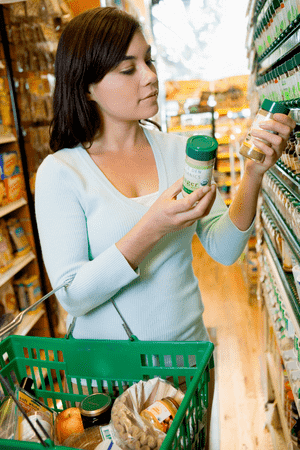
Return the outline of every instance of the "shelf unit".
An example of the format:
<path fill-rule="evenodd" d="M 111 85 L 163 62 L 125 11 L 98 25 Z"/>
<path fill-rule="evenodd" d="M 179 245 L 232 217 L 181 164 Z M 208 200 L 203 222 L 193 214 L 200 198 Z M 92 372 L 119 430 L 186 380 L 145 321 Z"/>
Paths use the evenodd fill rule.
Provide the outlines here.
<path fill-rule="evenodd" d="M 289 415 L 286 410 L 286 389 L 285 380 L 289 381 L 294 397 L 295 404 L 300 416 L 300 352 L 298 342 L 300 342 L 300 300 L 298 296 L 293 275 L 284 264 L 287 253 L 293 265 L 300 264 L 300 238 L 295 229 L 295 221 L 291 220 L 291 213 L 284 208 L 270 186 L 277 186 L 280 192 L 300 203 L 300 179 L 280 158 L 265 176 L 258 206 L 256 226 L 257 240 L 256 248 L 259 260 L 259 273 L 257 290 L 263 324 L 262 368 L 265 376 L 264 391 L 267 404 L 276 410 L 284 445 L 270 430 L 275 450 L 283 448 L 294 449 L 298 448 L 292 440 L 291 425 L 288 421 Z M 291 9 L 292 2 L 285 2 L 285 13 L 280 11 L 282 21 L 278 21 L 278 10 L 274 9 L 275 2 L 263 0 L 250 0 L 248 6 L 248 37 L 247 48 L 251 73 L 248 91 L 252 119 L 256 114 L 263 97 L 274 100 L 273 96 L 278 92 L 279 100 L 291 109 L 291 115 L 297 123 L 296 131 L 299 131 L 300 117 L 300 100 L 296 91 L 292 92 L 291 97 L 284 96 L 282 91 L 273 88 L 275 77 L 300 51 L 300 14 Z M 280 23 L 280 29 L 274 26 Z"/>
<path fill-rule="evenodd" d="M 1 63 L 0 76 L 2 83 L 7 89 L 5 100 L 6 113 L 5 120 L 6 129 L 2 129 L 2 133 L 0 137 L 0 153 L 13 151 L 17 153 L 18 157 L 18 163 L 23 184 L 22 195 L 18 200 L 8 203 L 0 207 L 0 217 L 4 219 L 12 217 L 18 218 L 21 222 L 30 245 L 31 249 L 28 253 L 18 256 L 17 253 L 12 263 L 5 267 L 0 272 L 0 288 L 6 283 L 12 281 L 16 275 L 23 275 L 25 269 L 28 276 L 37 275 L 41 286 L 42 293 L 45 292 L 42 273 L 42 263 L 41 252 L 37 235 L 37 230 L 35 219 L 33 198 L 30 189 L 27 161 L 24 145 L 24 136 L 20 121 L 20 115 L 16 97 L 15 84 L 13 78 L 12 63 L 6 23 L 8 15 L 9 4 L 0 4 L 0 25 L 1 33 L 0 37 L 1 57 Z M 19 334 L 28 334 L 38 323 L 44 336 L 54 336 L 52 322 L 50 314 L 47 305 L 33 312 L 25 318 L 21 325 L 12 332 Z"/>

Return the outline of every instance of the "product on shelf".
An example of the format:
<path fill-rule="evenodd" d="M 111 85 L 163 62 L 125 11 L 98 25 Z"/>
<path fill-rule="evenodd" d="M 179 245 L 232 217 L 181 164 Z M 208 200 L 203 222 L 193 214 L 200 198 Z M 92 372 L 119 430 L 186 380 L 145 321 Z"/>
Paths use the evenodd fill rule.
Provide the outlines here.
<path fill-rule="evenodd" d="M 0 154 L 0 176 L 1 180 L 3 180 L 19 173 L 20 173 L 20 169 L 18 165 L 18 156 L 16 151 L 12 151 L 8 152 L 4 152 Z"/>
<path fill-rule="evenodd" d="M 7 221 L 7 225 L 16 254 L 19 256 L 29 252 L 31 248 L 23 228 L 21 225 L 20 220 L 16 218 L 12 218 Z"/>
<path fill-rule="evenodd" d="M 10 203 L 20 199 L 22 197 L 23 191 L 23 182 L 21 174 L 17 174 L 12 176 L 5 179 L 4 182 L 6 197 L 6 203 L 2 202 L 2 204 Z"/>
<path fill-rule="evenodd" d="M 29 305 L 30 307 L 29 300 L 26 294 L 26 290 L 24 282 L 22 278 L 18 279 L 15 278 L 13 282 L 14 288 L 19 302 L 19 306 L 20 310 L 21 311 L 25 310 Z"/>
<path fill-rule="evenodd" d="M 8 232 L 5 221 L 2 219 L 0 219 L 0 272 L 2 272 L 8 268 L 9 267 L 10 267 L 13 261 L 13 251 Z"/>
<path fill-rule="evenodd" d="M 19 278 L 15 278 L 13 283 L 19 302 L 20 310 L 24 310 L 29 306 L 35 304 L 41 297 L 42 299 L 42 294 L 38 276 L 36 275 L 29 276 L 24 275 Z M 28 314 L 34 313 L 35 309 L 32 309 Z"/>
<path fill-rule="evenodd" d="M 16 315 L 19 313 L 18 302 L 11 282 L 9 281 L 0 287 L 0 304 L 3 309 L 4 313 L 10 313 L 14 315 Z"/>

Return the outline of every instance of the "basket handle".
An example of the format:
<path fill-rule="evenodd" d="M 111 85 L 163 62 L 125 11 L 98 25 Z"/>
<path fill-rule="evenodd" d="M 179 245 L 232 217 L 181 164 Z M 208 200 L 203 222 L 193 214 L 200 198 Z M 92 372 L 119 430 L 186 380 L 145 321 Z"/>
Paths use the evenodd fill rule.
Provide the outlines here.
<path fill-rule="evenodd" d="M 138 339 L 132 332 L 130 328 L 125 319 L 116 305 L 113 299 L 110 299 L 110 301 L 116 310 L 120 317 L 123 322 L 122 325 L 124 328 L 126 333 L 129 338 L 130 341 L 137 341 Z M 71 337 L 72 337 L 72 333 L 74 329 L 76 322 L 76 317 L 73 317 L 73 318 L 68 328 L 65 338 L 68 339 Z"/>

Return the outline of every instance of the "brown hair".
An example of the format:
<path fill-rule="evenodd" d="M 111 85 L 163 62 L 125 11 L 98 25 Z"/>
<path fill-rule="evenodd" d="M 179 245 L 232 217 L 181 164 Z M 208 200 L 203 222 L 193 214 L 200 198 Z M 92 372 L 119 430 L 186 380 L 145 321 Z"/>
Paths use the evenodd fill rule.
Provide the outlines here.
<path fill-rule="evenodd" d="M 53 99 L 54 116 L 50 128 L 50 147 L 54 152 L 63 148 L 72 148 L 79 144 L 88 143 L 92 144 L 96 134 L 101 130 L 101 118 L 97 104 L 87 98 L 88 86 L 101 81 L 107 73 L 119 64 L 124 57 L 135 32 L 141 30 L 139 22 L 132 16 L 123 11 L 113 7 L 98 7 L 86 11 L 72 19 L 65 28 L 58 44 L 55 63 L 55 72 L 56 82 Z"/>

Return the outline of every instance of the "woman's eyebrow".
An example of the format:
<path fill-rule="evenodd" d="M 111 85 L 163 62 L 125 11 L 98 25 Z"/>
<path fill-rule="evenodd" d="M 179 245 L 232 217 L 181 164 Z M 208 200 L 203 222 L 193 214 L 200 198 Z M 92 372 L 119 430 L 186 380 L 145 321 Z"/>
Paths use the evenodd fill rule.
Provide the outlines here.
<path fill-rule="evenodd" d="M 121 61 L 128 60 L 136 59 L 136 57 L 134 56 L 129 55 L 125 55 L 122 59 Z M 146 55 L 150 53 L 151 53 L 151 45 L 149 45 L 145 53 Z"/>

